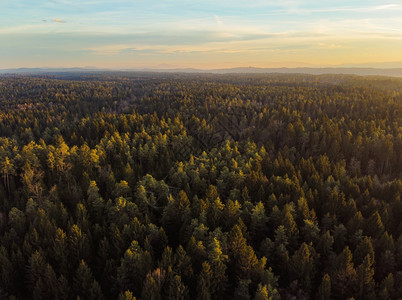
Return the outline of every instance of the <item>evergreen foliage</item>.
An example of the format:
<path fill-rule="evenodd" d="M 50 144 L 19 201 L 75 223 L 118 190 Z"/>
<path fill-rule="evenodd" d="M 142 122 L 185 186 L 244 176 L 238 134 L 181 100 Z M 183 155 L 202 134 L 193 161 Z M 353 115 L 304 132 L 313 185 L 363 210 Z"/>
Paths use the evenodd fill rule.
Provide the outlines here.
<path fill-rule="evenodd" d="M 0 76 L 0 299 L 11 299 L 342 299 L 402 299 L 402 83 L 401 79 L 332 75 L 210 75 L 105 73 L 93 74 L 27 76 Z"/>

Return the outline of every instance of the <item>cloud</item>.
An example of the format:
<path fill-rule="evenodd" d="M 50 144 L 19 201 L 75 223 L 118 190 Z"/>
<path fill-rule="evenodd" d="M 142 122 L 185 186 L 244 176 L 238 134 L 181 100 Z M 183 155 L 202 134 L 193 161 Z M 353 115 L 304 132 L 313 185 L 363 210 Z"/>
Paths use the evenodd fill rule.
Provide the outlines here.
<path fill-rule="evenodd" d="M 214 15 L 215 20 L 217 25 L 220 26 L 224 25 L 223 24 L 222 20 L 218 15 Z"/>
<path fill-rule="evenodd" d="M 309 13 L 335 13 L 348 12 L 365 13 L 383 11 L 398 11 L 402 9 L 402 5 L 394 4 L 390 4 L 386 5 L 371 6 L 365 7 L 336 7 L 320 9 L 304 10 L 304 12 Z"/>
<path fill-rule="evenodd" d="M 66 23 L 66 21 L 58 19 L 59 18 L 55 18 L 54 21 L 54 22 L 59 23 Z"/>

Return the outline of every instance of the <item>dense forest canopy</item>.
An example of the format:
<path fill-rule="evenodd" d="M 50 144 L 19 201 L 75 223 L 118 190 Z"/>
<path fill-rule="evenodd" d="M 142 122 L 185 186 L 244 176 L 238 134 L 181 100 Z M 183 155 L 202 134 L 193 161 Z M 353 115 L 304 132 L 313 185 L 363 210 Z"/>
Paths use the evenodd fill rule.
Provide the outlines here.
<path fill-rule="evenodd" d="M 200 299 L 402 299 L 402 79 L 340 75 L 263 74 L 243 75 L 122 73 L 68 74 L 32 76 L 0 76 L 0 298 L 23 299 Z"/>

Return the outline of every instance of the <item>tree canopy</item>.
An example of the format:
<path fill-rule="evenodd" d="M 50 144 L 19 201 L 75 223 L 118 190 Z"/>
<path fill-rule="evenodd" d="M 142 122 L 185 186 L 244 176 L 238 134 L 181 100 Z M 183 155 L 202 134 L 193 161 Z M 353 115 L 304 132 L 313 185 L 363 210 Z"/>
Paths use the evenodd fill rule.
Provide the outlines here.
<path fill-rule="evenodd" d="M 402 299 L 402 80 L 383 77 L 364 77 L 341 75 L 236 75 L 123 73 L 111 73 L 0 77 L 0 298 L 21 299 L 261 299 Z"/>

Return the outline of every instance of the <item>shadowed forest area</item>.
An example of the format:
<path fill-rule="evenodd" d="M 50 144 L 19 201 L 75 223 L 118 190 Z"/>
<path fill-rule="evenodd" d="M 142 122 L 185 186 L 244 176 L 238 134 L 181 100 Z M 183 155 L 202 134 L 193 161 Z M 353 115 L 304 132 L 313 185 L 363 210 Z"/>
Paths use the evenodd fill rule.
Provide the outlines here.
<path fill-rule="evenodd" d="M 172 74 L 115 72 L 111 73 L 74 73 L 42 75 L 5 75 L 0 77 L 0 299 L 11 299 L 331 299 L 402 299 L 402 79 L 396 78 L 342 75 L 260 74 Z"/>

